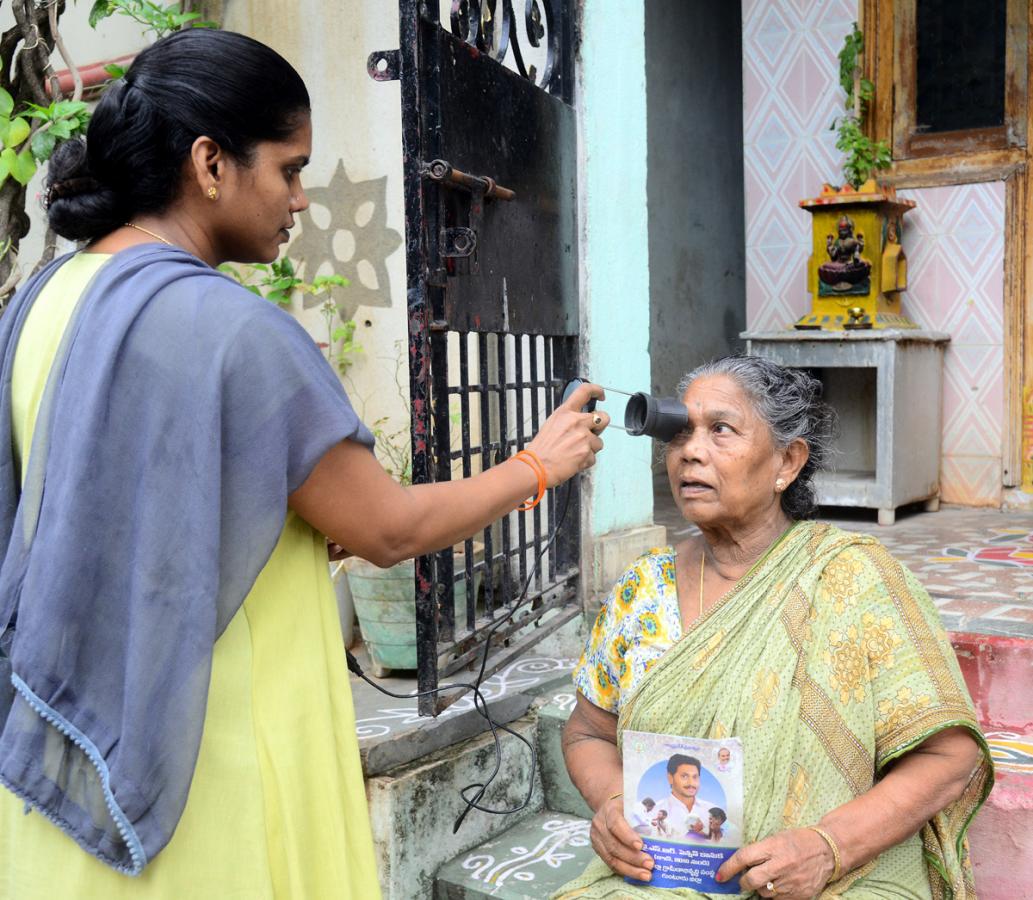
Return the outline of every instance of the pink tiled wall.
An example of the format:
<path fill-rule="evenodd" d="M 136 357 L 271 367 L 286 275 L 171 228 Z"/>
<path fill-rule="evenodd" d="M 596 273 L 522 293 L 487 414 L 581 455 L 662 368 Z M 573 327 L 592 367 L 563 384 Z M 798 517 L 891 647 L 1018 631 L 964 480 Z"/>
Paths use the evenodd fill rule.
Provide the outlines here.
<path fill-rule="evenodd" d="M 857 4 L 848 0 L 743 0 L 744 144 L 747 265 L 747 326 L 756 330 L 784 328 L 810 308 L 804 273 L 811 245 L 809 214 L 797 207 L 800 199 L 816 195 L 823 182 L 841 179 L 841 158 L 828 124 L 843 109 L 836 56 L 857 14 Z M 909 289 L 903 300 L 904 312 L 923 327 L 949 332 L 953 338 L 945 357 L 941 491 L 945 501 L 977 505 L 999 505 L 1002 479 L 1003 381 L 1003 270 L 1004 184 L 990 183 L 904 192 L 919 205 L 905 220 L 903 243 L 910 260 Z"/>
<path fill-rule="evenodd" d="M 949 333 L 952 339 L 945 352 L 941 489 L 944 501 L 975 505 L 999 505 L 1001 499 L 1004 408 L 1003 279 L 1005 191 L 1003 181 L 986 184 L 933 188 L 900 192 L 919 204 L 906 218 L 904 245 L 909 255 L 909 288 L 902 301 L 905 314 L 924 327 Z"/>

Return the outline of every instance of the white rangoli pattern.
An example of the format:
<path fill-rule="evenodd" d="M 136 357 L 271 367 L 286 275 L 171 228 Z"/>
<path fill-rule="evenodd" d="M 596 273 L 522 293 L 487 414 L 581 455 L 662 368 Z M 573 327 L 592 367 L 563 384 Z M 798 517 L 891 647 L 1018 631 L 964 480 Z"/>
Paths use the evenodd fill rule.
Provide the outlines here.
<path fill-rule="evenodd" d="M 548 658 L 537 657 L 515 661 L 483 682 L 481 690 L 486 702 L 531 688 L 557 673 L 573 670 L 576 660 L 572 658 Z M 395 731 L 427 720 L 419 716 L 415 700 L 405 705 L 379 708 L 374 715 L 364 717 L 356 721 L 356 730 L 360 741 L 384 737 Z M 437 721 L 443 721 L 474 709 L 474 697 L 468 692 L 438 715 Z M 463 680 L 458 674 L 456 679 Z"/>
<path fill-rule="evenodd" d="M 588 847 L 590 823 L 582 820 L 549 819 L 541 825 L 545 834 L 534 847 L 529 848 L 518 846 L 508 848 L 509 856 L 499 859 L 488 853 L 476 852 L 466 857 L 461 864 L 463 869 L 468 871 L 470 879 L 481 882 L 494 895 L 511 879 L 521 882 L 532 882 L 536 877 L 534 867 L 543 865 L 552 869 L 558 869 L 565 862 L 575 858 L 576 854 L 570 852 L 565 848 Z"/>

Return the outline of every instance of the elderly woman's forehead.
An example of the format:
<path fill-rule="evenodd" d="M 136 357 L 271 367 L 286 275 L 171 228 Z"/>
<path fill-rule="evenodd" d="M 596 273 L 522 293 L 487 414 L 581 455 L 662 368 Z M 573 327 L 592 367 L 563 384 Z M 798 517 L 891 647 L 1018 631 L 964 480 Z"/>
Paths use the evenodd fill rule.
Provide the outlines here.
<path fill-rule="evenodd" d="M 722 374 L 701 376 L 689 384 L 682 399 L 688 404 L 700 407 L 705 401 L 709 406 L 716 402 L 728 403 L 754 410 L 754 405 L 749 396 L 735 379 L 730 376 Z"/>

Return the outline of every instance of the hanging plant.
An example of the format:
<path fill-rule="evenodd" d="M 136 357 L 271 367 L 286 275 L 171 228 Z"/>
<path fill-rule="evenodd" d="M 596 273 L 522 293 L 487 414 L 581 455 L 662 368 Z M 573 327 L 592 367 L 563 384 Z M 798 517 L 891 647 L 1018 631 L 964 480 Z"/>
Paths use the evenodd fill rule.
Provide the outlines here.
<path fill-rule="evenodd" d="M 890 148 L 887 141 L 874 141 L 864 133 L 864 124 L 868 108 L 874 94 L 874 84 L 861 76 L 861 62 L 864 46 L 864 36 L 855 22 L 838 56 L 840 65 L 840 84 L 846 95 L 845 106 L 848 112 L 833 119 L 830 128 L 838 133 L 836 146 L 845 156 L 843 169 L 844 181 L 857 190 L 877 171 L 889 168 L 892 161 Z"/>

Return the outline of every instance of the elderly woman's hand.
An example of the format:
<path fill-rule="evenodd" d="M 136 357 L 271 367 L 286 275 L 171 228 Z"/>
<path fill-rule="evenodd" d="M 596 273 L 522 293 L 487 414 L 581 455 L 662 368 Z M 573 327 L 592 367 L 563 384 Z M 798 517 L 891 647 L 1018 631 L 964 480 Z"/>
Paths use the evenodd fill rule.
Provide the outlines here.
<path fill-rule="evenodd" d="M 740 888 L 744 894 L 755 890 L 761 897 L 777 897 L 781 900 L 810 900 L 819 894 L 833 873 L 835 863 L 831 850 L 823 838 L 810 829 L 802 828 L 779 832 L 763 840 L 740 848 L 718 869 L 718 880 L 726 881 L 741 873 Z"/>
<path fill-rule="evenodd" d="M 602 803 L 592 820 L 590 834 L 592 845 L 599 857 L 618 875 L 632 877 L 642 881 L 649 881 L 654 863 L 652 858 L 642 851 L 643 840 L 631 827 L 623 815 L 623 797 L 615 797 Z"/>

